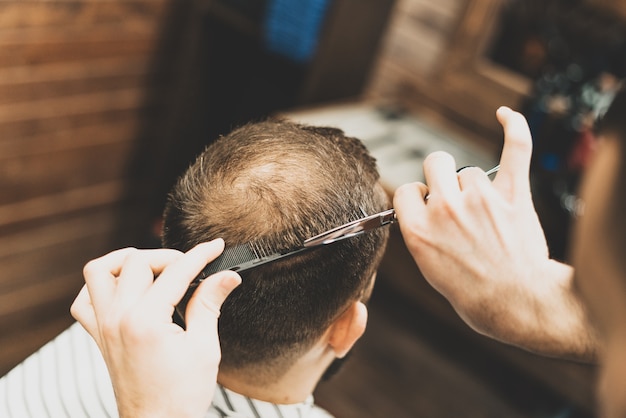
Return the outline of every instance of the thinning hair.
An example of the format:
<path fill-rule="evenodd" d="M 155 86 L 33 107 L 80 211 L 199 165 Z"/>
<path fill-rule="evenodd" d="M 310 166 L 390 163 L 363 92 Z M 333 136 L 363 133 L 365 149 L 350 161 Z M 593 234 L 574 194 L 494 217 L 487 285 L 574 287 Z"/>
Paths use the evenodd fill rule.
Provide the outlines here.
<path fill-rule="evenodd" d="M 186 251 L 201 242 L 220 237 L 230 246 L 255 241 L 275 249 L 292 248 L 302 244 L 305 239 L 362 216 L 362 212 L 374 213 L 388 208 L 389 199 L 379 182 L 379 176 L 374 159 L 358 139 L 345 136 L 340 129 L 307 126 L 285 121 L 264 121 L 243 126 L 209 145 L 179 180 L 169 195 L 164 214 L 163 246 Z M 243 282 L 224 302 L 219 323 L 219 332 L 223 355 L 220 369 L 235 371 L 254 369 L 261 376 L 277 378 L 324 333 L 327 328 L 350 303 L 363 297 L 381 260 L 388 235 L 386 227 L 301 254 L 242 273 Z"/>

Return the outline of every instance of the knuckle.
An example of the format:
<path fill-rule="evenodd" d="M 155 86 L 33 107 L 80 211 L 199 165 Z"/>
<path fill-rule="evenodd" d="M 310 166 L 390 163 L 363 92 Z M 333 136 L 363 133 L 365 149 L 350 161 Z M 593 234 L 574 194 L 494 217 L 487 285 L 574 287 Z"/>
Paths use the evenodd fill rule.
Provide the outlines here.
<path fill-rule="evenodd" d="M 126 252 L 126 256 L 124 257 L 124 261 L 126 262 L 130 261 L 134 261 L 140 258 L 141 254 L 140 250 L 134 247 L 129 247 L 124 250 Z"/>
<path fill-rule="evenodd" d="M 395 191 L 394 194 L 394 200 L 397 198 L 401 198 L 405 196 L 405 195 L 409 193 L 409 190 L 413 190 L 414 189 L 414 185 L 410 183 L 400 185 Z"/>
<path fill-rule="evenodd" d="M 77 300 L 74 300 L 71 305 L 69 310 L 71 315 L 73 318 L 78 320 L 81 313 L 81 309 Z"/>
<path fill-rule="evenodd" d="M 139 252 L 139 250 L 133 247 L 126 248 L 114 251 L 104 256 L 88 261 L 83 267 L 83 275 L 86 277 L 91 276 L 100 272 L 107 267 L 107 262 L 113 254 L 126 253 L 126 257 L 135 252 Z"/>
<path fill-rule="evenodd" d="M 96 273 L 100 270 L 100 266 L 101 264 L 99 259 L 89 260 L 84 266 L 83 269 L 83 275 L 86 279 L 87 278 L 95 274 Z"/>
<path fill-rule="evenodd" d="M 394 192 L 393 200 L 394 202 L 394 206 L 397 206 L 396 210 L 402 212 L 404 207 L 401 202 L 409 200 L 409 198 L 417 192 L 418 194 L 421 186 L 420 183 L 407 183 L 399 186 Z"/>

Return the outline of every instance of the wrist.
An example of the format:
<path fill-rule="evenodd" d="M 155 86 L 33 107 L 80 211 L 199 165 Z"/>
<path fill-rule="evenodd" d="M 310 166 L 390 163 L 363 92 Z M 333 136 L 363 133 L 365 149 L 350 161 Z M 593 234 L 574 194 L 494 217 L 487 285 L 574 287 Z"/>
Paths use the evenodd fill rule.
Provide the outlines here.
<path fill-rule="evenodd" d="M 597 354 L 598 344 L 594 330 L 589 321 L 583 304 L 579 299 L 573 287 L 574 268 L 557 260 L 549 259 L 535 281 L 536 286 L 528 297 L 535 302 L 530 305 L 533 315 L 526 315 L 526 323 L 521 327 L 529 330 L 530 338 L 522 336 L 516 345 L 538 354 L 587 362 L 594 362 Z"/>

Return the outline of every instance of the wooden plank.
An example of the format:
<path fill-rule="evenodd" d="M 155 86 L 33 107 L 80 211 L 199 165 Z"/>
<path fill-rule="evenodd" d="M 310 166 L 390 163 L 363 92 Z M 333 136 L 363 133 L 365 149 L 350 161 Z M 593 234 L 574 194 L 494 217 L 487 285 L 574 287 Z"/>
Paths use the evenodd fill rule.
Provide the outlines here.
<path fill-rule="evenodd" d="M 0 68 L 0 104 L 16 103 L 62 96 L 74 96 L 102 91 L 121 90 L 137 87 L 147 87 L 148 77 L 150 73 L 150 58 L 143 56 L 138 57 L 118 57 L 98 59 L 87 61 L 52 63 L 37 65 L 22 65 Z"/>
<path fill-rule="evenodd" d="M 79 26 L 72 23 L 54 28 L 25 28 L 0 30 L 0 47 L 22 46 L 21 47 L 41 45 L 67 44 L 71 45 L 90 44 L 98 43 L 107 41 L 154 40 L 158 34 L 159 22 L 143 18 L 134 20 L 123 20 L 105 25 L 93 25 Z"/>
<path fill-rule="evenodd" d="M 152 56 L 156 46 L 156 37 L 148 39 L 130 39 L 115 41 L 104 40 L 97 42 L 72 44 L 68 43 L 54 43 L 35 45 L 12 44 L 3 46 L 0 52 L 0 67 L 56 62 L 98 59 L 106 57 L 123 56 L 123 57 Z"/>
<path fill-rule="evenodd" d="M 27 121 L 92 113 L 104 112 L 114 110 L 138 109 L 143 103 L 144 91 L 138 87 L 128 89 L 108 91 L 64 97 L 47 99 L 18 103 L 13 103 L 0 105 L 0 124 L 23 121 Z"/>
<path fill-rule="evenodd" d="M 138 76 L 147 74 L 149 61 L 146 57 L 108 57 L 89 61 L 50 63 L 39 65 L 25 65 L 0 68 L 0 87 L 11 85 L 41 84 L 47 82 L 58 81 L 86 80 L 120 76 Z"/>
<path fill-rule="evenodd" d="M 24 253 L 42 251 L 52 246 L 63 245 L 68 242 L 100 236 L 115 231 L 119 214 L 110 208 L 104 208 L 79 215 L 75 215 L 53 222 L 49 221 L 35 228 L 31 227 L 23 230 L 0 234 L 0 265 L 7 258 L 17 256 Z M 0 276 L 0 283 L 6 280 L 5 276 Z M 4 274 L 0 269 L 0 275 Z"/>
<path fill-rule="evenodd" d="M 120 179 L 108 182 L 72 189 L 53 194 L 49 194 L 10 204 L 0 205 L 0 228 L 14 223 L 29 222 L 37 219 L 59 215 L 116 203 L 123 199 L 125 188 L 125 182 Z"/>
<path fill-rule="evenodd" d="M 115 76 L 105 78 L 76 80 L 69 82 L 50 82 L 37 84 L 21 85 L 10 85 L 0 86 L 0 104 L 22 103 L 32 101 L 43 100 L 76 95 L 89 94 L 110 90 L 119 90 L 132 88 L 141 85 L 145 84 L 145 77 L 141 76 Z"/>
<path fill-rule="evenodd" d="M 10 328 L 15 328 L 7 323 L 13 323 L 28 315 L 37 315 L 38 308 L 45 307 L 53 301 L 71 301 L 78 293 L 84 283 L 82 276 L 81 268 L 71 274 L 58 276 L 49 275 L 41 277 L 39 281 L 30 285 L 17 288 L 10 291 L 6 291 L 0 294 L 0 333 L 6 332 Z M 69 304 L 65 304 L 64 308 L 69 311 Z"/>
<path fill-rule="evenodd" d="M 71 149 L 53 154 L 32 155 L 6 160 L 0 166 L 0 205 L 15 204 L 19 207 L 24 202 L 32 199 L 50 196 L 48 202 L 62 204 L 55 195 L 66 193 L 71 193 L 71 189 L 88 187 L 98 184 L 122 179 L 126 174 L 134 146 L 134 142 L 120 142 L 100 145 L 84 148 Z M 69 194 L 65 196 L 78 198 L 88 192 L 77 192 L 76 196 Z M 56 208 L 48 207 L 50 211 L 57 212 Z M 30 204 L 25 202 L 23 208 Z"/>
<path fill-rule="evenodd" d="M 121 142 L 130 142 L 136 139 L 139 126 L 139 121 L 137 115 L 126 113 L 113 123 L 100 123 L 91 125 L 72 127 L 65 129 L 28 136 L 20 135 L 11 136 L 5 135 L 0 138 L 0 165 L 6 160 L 28 156 L 57 153 L 73 149 L 84 148 Z"/>
<path fill-rule="evenodd" d="M 0 3 L 0 30 L 7 29 L 41 27 L 54 28 L 67 26 L 69 21 L 74 26 L 88 27 L 98 25 L 115 23 L 125 20 L 131 21 L 136 20 L 159 20 L 167 10 L 168 0 L 131 0 L 103 1 L 56 0 L 54 1 L 7 1 Z"/>
<path fill-rule="evenodd" d="M 76 3 L 77 4 L 56 5 L 58 9 L 65 8 L 66 16 L 53 25 L 37 25 L 31 26 L 25 23 L 0 30 L 0 65 L 25 64 L 95 58 L 104 56 L 150 54 L 158 39 L 162 20 L 151 14 L 149 8 L 131 7 L 136 13 L 127 12 L 124 8 L 118 8 L 112 17 L 101 19 L 97 10 L 92 10 L 92 6 Z M 50 10 L 41 10 L 40 15 L 48 14 Z M 87 19 L 79 19 L 84 15 Z"/>
<path fill-rule="evenodd" d="M 29 249 L 2 259 L 3 268 L 0 277 L 0 294 L 5 294 L 23 288 L 31 286 L 39 281 L 55 276 L 62 276 L 70 274 L 80 274 L 84 265 L 90 260 L 103 255 L 115 249 L 113 243 L 112 231 L 92 231 L 85 231 L 84 236 L 68 237 L 65 241 L 44 247 Z M 36 239 L 38 234 L 35 225 L 31 230 L 22 232 L 22 234 L 30 234 Z M 111 229 L 115 226 L 108 224 Z"/>
<path fill-rule="evenodd" d="M 65 131 L 70 131 L 74 129 L 79 129 L 83 127 L 100 125 L 105 126 L 109 125 L 112 126 L 118 123 L 124 123 L 130 119 L 137 119 L 141 110 L 143 116 L 147 117 L 155 108 L 149 103 L 142 103 L 140 101 L 134 106 L 128 106 L 121 108 L 102 109 L 101 111 L 94 113 L 82 113 L 71 115 L 62 115 L 57 117 L 41 119 L 27 119 L 17 120 L 0 124 L 0 138 L 15 138 L 26 137 L 50 134 Z"/>

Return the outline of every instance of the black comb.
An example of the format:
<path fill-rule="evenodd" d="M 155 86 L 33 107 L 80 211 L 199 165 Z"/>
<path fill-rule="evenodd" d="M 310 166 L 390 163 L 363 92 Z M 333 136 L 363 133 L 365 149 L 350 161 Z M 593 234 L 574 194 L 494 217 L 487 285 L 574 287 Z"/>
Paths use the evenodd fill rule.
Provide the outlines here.
<path fill-rule="evenodd" d="M 220 271 L 229 270 L 240 272 L 258 267 L 264 264 L 288 257 L 316 247 L 302 247 L 290 250 L 282 251 L 267 250 L 262 245 L 252 242 L 240 245 L 226 248 L 221 255 L 207 265 L 193 280 L 175 311 L 174 318 L 175 322 L 184 327 L 184 316 L 181 308 L 185 307 L 196 289 L 202 281 L 211 275 Z"/>
<path fill-rule="evenodd" d="M 221 255 L 207 265 L 196 277 L 192 283 L 199 283 L 209 276 L 217 272 L 225 270 L 230 270 L 240 272 L 254 268 L 270 262 L 285 258 L 309 249 L 309 248 L 302 247 L 281 252 L 279 251 L 269 251 L 259 244 L 251 242 L 244 244 L 226 248 Z"/>

